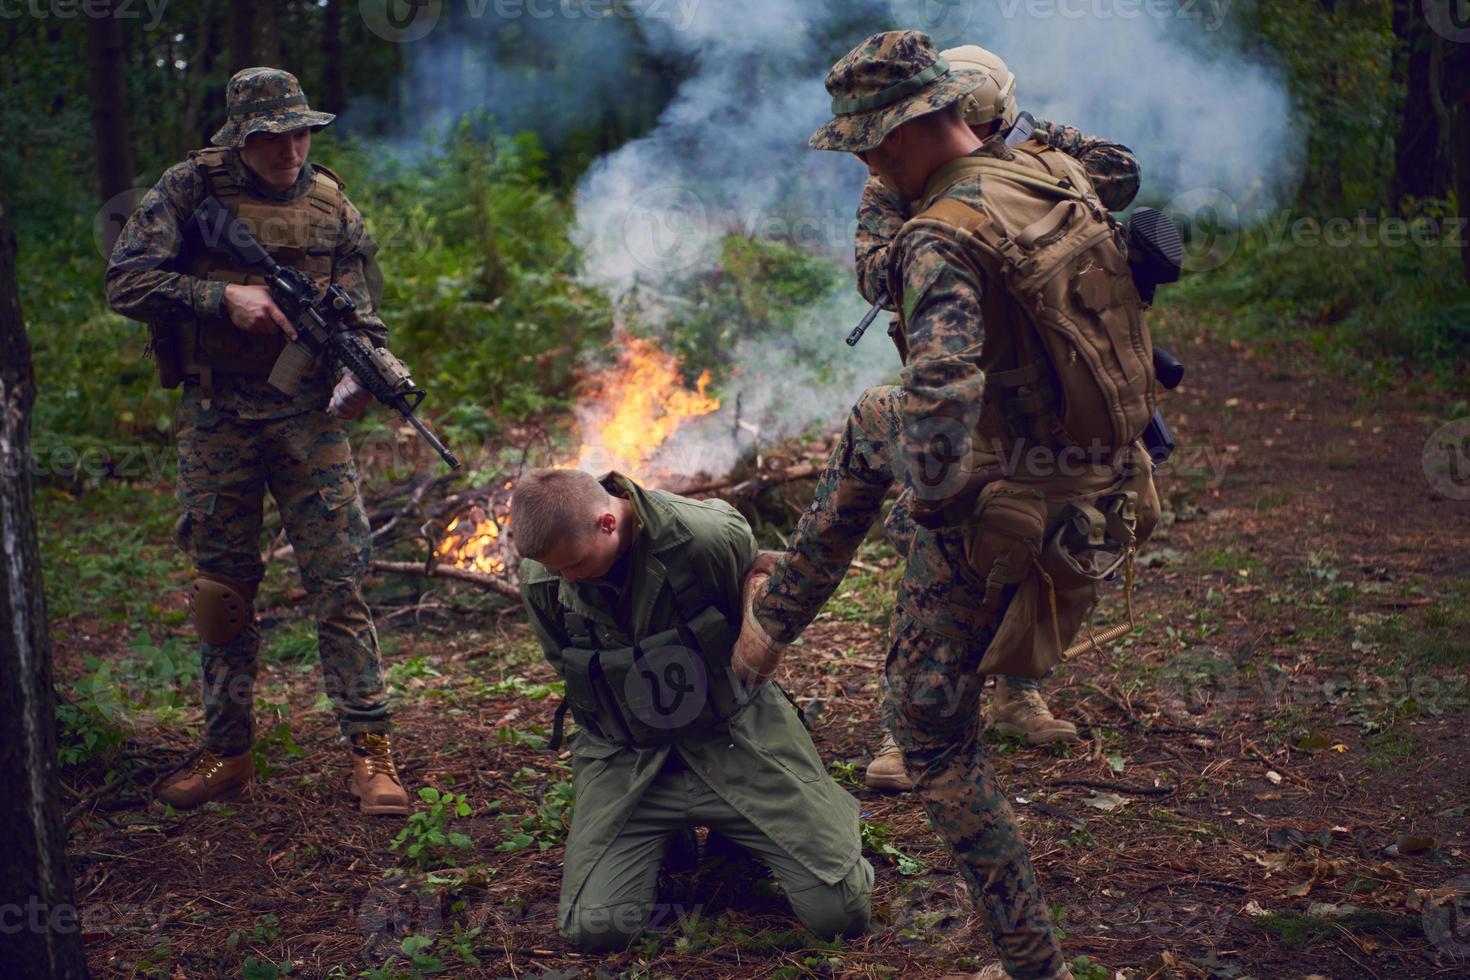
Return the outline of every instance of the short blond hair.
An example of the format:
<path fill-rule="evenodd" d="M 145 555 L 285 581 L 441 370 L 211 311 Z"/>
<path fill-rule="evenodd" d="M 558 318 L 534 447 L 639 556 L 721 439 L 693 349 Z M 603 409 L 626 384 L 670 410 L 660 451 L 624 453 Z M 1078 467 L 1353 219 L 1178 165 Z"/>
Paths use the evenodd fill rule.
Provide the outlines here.
<path fill-rule="evenodd" d="M 526 473 L 516 482 L 510 510 L 511 534 L 520 557 L 536 560 L 544 558 L 561 542 L 567 540 L 583 540 L 595 531 L 597 517 L 608 508 L 610 495 L 592 474 L 576 469 L 539 468 Z"/>

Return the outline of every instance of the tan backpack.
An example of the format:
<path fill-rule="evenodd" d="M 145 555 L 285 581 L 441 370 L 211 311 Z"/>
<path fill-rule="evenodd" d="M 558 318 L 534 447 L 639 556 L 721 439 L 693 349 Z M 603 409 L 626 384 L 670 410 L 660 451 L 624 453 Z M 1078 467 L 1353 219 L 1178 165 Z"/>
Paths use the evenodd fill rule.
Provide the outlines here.
<path fill-rule="evenodd" d="M 1123 229 L 1100 203 L 1080 162 L 1038 141 L 1026 141 L 1007 160 L 989 156 L 967 156 L 949 163 L 930 180 L 926 206 L 899 232 L 901 237 L 923 227 L 938 227 L 962 243 L 985 283 L 1001 283 L 1006 295 L 986 297 L 984 366 L 987 376 L 986 408 L 980 430 L 1004 454 L 1017 442 L 1079 453 L 1091 462 L 1112 462 L 1142 434 L 1156 406 L 1151 341 L 1127 261 Z M 983 179 L 979 209 L 942 195 L 959 179 L 978 174 Z"/>
<path fill-rule="evenodd" d="M 899 233 L 935 227 L 961 243 L 988 288 L 983 296 L 985 397 L 976 434 L 996 452 L 1001 477 L 989 482 L 976 501 L 966 540 L 967 559 L 987 583 L 981 606 L 998 610 L 1004 596 L 1012 595 L 979 670 L 1016 676 L 1035 676 L 1095 645 L 1117 638 L 1132 627 L 1132 558 L 1157 521 L 1159 502 L 1147 453 L 1138 442 L 1155 409 L 1155 384 L 1151 341 L 1127 261 L 1123 229 L 1102 206 L 1079 162 L 1037 140 L 1015 147 L 1010 159 L 970 155 L 949 163 L 931 178 L 922 209 Z M 1071 642 L 1088 620 L 1100 580 L 1123 575 L 1129 621 L 1081 645 Z M 982 185 L 978 208 L 943 196 L 957 180 L 979 174 Z"/>

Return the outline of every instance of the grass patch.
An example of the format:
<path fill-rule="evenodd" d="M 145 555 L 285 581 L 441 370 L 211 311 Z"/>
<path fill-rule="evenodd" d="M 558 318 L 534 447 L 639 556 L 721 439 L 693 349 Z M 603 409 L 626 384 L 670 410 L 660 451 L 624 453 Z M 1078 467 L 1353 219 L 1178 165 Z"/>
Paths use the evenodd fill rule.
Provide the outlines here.
<path fill-rule="evenodd" d="M 1362 936 L 1366 933 L 1373 933 L 1381 937 L 1396 939 L 1417 936 L 1423 931 L 1420 920 L 1415 917 L 1364 911 L 1357 911 L 1334 917 L 1313 916 L 1290 911 L 1284 911 L 1255 917 L 1252 921 L 1260 928 L 1270 934 L 1289 950 L 1302 951 L 1340 933 L 1350 936 Z"/>

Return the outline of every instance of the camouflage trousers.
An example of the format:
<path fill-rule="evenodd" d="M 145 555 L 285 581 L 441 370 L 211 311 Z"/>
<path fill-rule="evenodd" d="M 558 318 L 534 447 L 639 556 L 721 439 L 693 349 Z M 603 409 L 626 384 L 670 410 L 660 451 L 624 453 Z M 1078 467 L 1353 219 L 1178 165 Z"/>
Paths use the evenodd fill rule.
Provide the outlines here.
<path fill-rule="evenodd" d="M 204 408 L 195 388 L 187 389 L 174 418 L 179 460 L 178 494 L 182 508 L 175 539 L 200 572 L 220 574 L 257 585 L 264 574 L 260 545 L 265 490 L 273 496 L 294 550 L 303 585 L 312 599 L 325 684 L 344 734 L 390 730 L 390 720 L 377 634 L 360 587 L 370 551 L 370 527 L 358 493 L 356 471 L 344 423 L 316 410 L 277 419 L 247 420 Z M 249 748 L 253 740 L 253 696 L 260 632 L 253 614 L 246 628 L 223 646 L 201 641 L 206 746 L 212 751 L 230 755 Z"/>
<path fill-rule="evenodd" d="M 962 532 L 954 529 L 931 531 L 907 521 L 906 493 L 890 513 L 887 524 L 890 539 L 907 542 L 907 562 L 890 625 L 883 689 L 885 721 L 904 754 L 909 773 L 930 820 L 951 845 L 978 907 L 983 911 L 1007 971 L 1016 978 L 1048 977 L 1064 964 L 1025 845 L 981 739 L 978 705 L 984 678 L 977 670 L 999 620 L 979 609 L 984 584 L 966 561 Z M 882 502 L 896 476 L 897 446 L 901 425 L 897 387 L 875 387 L 862 394 L 820 479 L 812 503 L 800 519 L 787 551 L 772 573 L 768 594 L 756 614 L 772 637 L 789 642 L 804 629 L 839 584 L 859 543 L 880 513 Z"/>

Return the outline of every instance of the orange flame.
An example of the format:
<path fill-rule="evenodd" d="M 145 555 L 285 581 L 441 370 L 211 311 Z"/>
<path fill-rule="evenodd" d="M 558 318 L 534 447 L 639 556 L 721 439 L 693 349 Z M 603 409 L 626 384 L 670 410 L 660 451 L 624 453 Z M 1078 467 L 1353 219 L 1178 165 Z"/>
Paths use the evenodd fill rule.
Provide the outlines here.
<path fill-rule="evenodd" d="M 648 467 L 658 449 L 687 420 L 719 410 L 720 400 L 707 394 L 709 371 L 701 372 L 692 391 L 684 387 L 680 360 L 648 340 L 620 335 L 616 338 L 624 346 L 616 365 L 588 380 L 586 397 L 576 410 L 582 439 L 575 466 L 597 472 L 614 469 L 643 483 L 658 477 Z M 439 561 L 488 574 L 504 574 L 512 552 L 505 535 L 509 528 L 509 495 L 495 503 L 493 515 L 477 508 L 450 523 L 434 555 Z M 503 491 L 513 490 L 512 482 L 504 482 Z"/>
<path fill-rule="evenodd" d="M 470 520 L 463 530 L 457 530 L 467 523 L 465 517 L 457 518 L 447 526 L 445 536 L 435 551 L 435 558 L 444 563 L 471 570 L 489 574 L 503 574 L 506 569 L 502 531 L 508 523 L 508 515 L 498 518 L 484 516 L 477 520 Z M 470 517 L 477 517 L 477 511 L 471 511 Z"/>
<path fill-rule="evenodd" d="M 680 360 L 648 339 L 621 337 L 624 348 L 617 365 L 591 380 L 588 400 L 579 406 L 578 415 L 584 432 L 577 466 L 598 470 L 615 469 L 635 479 L 647 479 L 646 467 L 659 447 L 687 420 L 719 410 L 720 400 L 707 394 L 710 372 L 702 371 L 692 392 L 683 386 Z"/>

